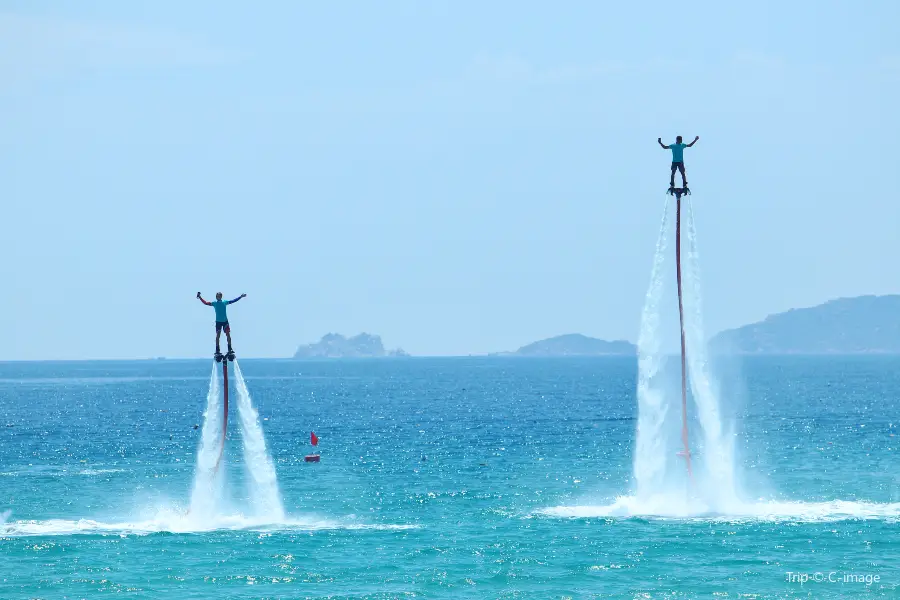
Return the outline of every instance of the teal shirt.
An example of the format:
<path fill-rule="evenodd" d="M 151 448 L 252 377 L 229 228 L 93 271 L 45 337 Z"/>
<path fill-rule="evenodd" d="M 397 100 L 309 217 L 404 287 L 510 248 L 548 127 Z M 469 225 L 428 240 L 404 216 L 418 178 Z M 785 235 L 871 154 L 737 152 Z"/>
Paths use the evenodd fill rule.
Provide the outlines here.
<path fill-rule="evenodd" d="M 219 300 L 215 300 L 209 304 L 215 309 L 216 322 L 224 323 L 228 321 L 227 316 L 226 310 L 226 306 L 230 304 L 238 301 L 241 297 L 235 298 L 237 299 L 227 301 Z"/>
<path fill-rule="evenodd" d="M 212 305 L 215 309 L 216 321 L 221 323 L 227 322 L 227 318 L 226 307 L 228 302 L 220 300 L 212 301 Z"/>
<path fill-rule="evenodd" d="M 672 162 L 683 162 L 683 149 L 688 146 L 683 143 L 675 143 L 670 145 L 672 151 L 673 157 Z"/>

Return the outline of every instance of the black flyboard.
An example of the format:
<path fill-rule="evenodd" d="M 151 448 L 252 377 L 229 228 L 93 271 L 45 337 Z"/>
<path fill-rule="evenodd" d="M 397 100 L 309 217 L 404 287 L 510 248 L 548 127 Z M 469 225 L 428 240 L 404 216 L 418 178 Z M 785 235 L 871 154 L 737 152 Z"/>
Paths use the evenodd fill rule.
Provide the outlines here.
<path fill-rule="evenodd" d="M 690 195 L 691 193 L 689 188 L 687 187 L 676 188 L 670 185 L 667 192 L 668 195 L 675 195 L 676 197 L 680 197 L 683 195 Z"/>
<path fill-rule="evenodd" d="M 226 359 L 232 362 L 235 360 L 236 356 L 233 350 L 232 350 L 223 355 L 221 352 L 217 352 L 213 355 L 216 362 L 221 362 Z"/>

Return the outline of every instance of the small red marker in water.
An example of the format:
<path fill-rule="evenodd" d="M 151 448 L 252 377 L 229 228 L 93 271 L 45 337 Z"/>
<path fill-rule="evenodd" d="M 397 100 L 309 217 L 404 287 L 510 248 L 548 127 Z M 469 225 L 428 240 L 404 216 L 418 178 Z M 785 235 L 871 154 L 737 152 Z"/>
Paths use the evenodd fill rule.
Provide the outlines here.
<path fill-rule="evenodd" d="M 305 462 L 320 462 L 320 455 L 316 454 L 313 454 L 305 456 Z M 311 432 L 310 439 L 312 445 L 317 447 L 318 442 L 318 438 L 314 432 Z"/>

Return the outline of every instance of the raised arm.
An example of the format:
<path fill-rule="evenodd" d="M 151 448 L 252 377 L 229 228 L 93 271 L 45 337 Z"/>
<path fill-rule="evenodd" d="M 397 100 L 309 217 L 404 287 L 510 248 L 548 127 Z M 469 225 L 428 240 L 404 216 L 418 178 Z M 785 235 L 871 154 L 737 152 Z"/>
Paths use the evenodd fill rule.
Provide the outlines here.
<path fill-rule="evenodd" d="M 210 307 L 211 303 L 203 299 L 200 292 L 198 292 L 196 297 L 204 304 Z"/>
<path fill-rule="evenodd" d="M 243 294 L 238 297 L 232 300 L 227 301 L 226 304 L 231 304 L 236 302 L 240 300 L 241 298 L 246 297 L 246 294 Z"/>
<path fill-rule="evenodd" d="M 660 146 L 664 149 L 669 149 L 669 146 L 665 145 L 661 142 L 661 138 L 658 138 L 658 142 Z"/>
<path fill-rule="evenodd" d="M 699 140 L 699 136 L 695 136 L 695 139 L 689 144 L 687 144 L 687 147 L 691 147 Z"/>

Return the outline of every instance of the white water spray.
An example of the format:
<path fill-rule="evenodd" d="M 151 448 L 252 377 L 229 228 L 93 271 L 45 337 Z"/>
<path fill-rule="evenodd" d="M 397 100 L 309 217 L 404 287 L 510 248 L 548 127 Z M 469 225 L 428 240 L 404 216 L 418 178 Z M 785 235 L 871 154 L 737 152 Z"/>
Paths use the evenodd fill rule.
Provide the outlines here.
<path fill-rule="evenodd" d="M 234 378 L 237 390 L 238 400 L 237 404 L 241 425 L 245 467 L 248 478 L 254 485 L 250 486 L 251 501 L 257 514 L 278 521 L 284 520 L 284 510 L 273 462 L 267 450 L 265 439 L 256 409 L 252 405 L 251 398 L 237 361 L 234 361 Z"/>
<path fill-rule="evenodd" d="M 658 236 L 649 285 L 642 313 L 641 326 L 638 343 L 638 386 L 637 393 L 639 406 L 634 471 L 638 496 L 643 497 L 659 492 L 665 480 L 668 448 L 667 432 L 664 426 L 668 410 L 662 383 L 656 378 L 665 359 L 661 350 L 660 329 L 659 325 L 664 276 L 662 268 L 668 244 L 668 216 L 669 204 L 667 199 Z"/>
<path fill-rule="evenodd" d="M 221 399 L 220 368 L 217 363 L 213 363 L 196 467 L 189 514 L 193 522 L 208 521 L 217 522 L 232 509 L 225 501 L 227 466 L 224 456 L 223 416 L 224 412 Z M 252 512 L 257 520 L 261 519 L 271 523 L 282 522 L 285 516 L 273 462 L 268 453 L 257 411 L 253 408 L 249 392 L 237 362 L 235 360 L 230 390 L 237 392 L 237 406 L 243 444 L 244 464 Z"/>
<path fill-rule="evenodd" d="M 222 449 L 222 405 L 219 400 L 220 389 L 217 365 L 213 363 L 207 398 L 207 405 L 205 410 L 200 443 L 197 454 L 197 462 L 191 499 L 190 514 L 199 518 L 214 514 L 221 507 L 224 476 L 224 468 L 216 468 Z"/>
<path fill-rule="evenodd" d="M 723 431 L 718 390 L 711 372 L 702 317 L 703 311 L 698 247 L 692 205 L 687 202 L 687 236 L 688 247 L 684 264 L 686 276 L 683 282 L 683 292 L 686 302 L 685 329 L 689 378 L 699 420 L 704 436 L 702 462 L 707 478 L 707 491 L 714 494 L 722 503 L 731 504 L 735 499 L 733 449 L 733 436 L 726 436 Z"/>
<path fill-rule="evenodd" d="M 702 435 L 692 435 L 690 444 L 693 458 L 694 485 L 689 485 L 684 461 L 676 456 L 681 444 L 675 438 L 681 422 L 681 398 L 671 381 L 663 377 L 667 357 L 662 350 L 662 333 L 660 325 L 664 285 L 674 273 L 662 269 L 670 235 L 669 201 L 665 206 L 648 289 L 643 310 L 638 346 L 638 416 L 634 463 L 635 493 L 637 502 L 646 506 L 663 506 L 680 498 L 685 501 L 685 491 L 708 510 L 718 510 L 736 502 L 733 450 L 733 436 L 724 434 L 719 405 L 719 395 L 710 368 L 702 318 L 703 313 L 698 249 L 692 209 L 690 202 L 683 198 L 683 223 L 682 284 L 686 362 L 689 385 L 688 421 L 699 424 Z"/>

